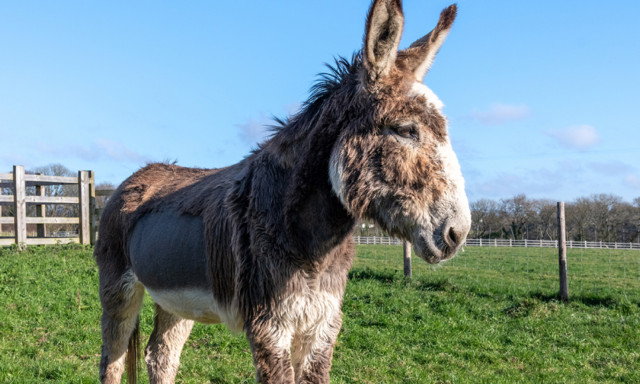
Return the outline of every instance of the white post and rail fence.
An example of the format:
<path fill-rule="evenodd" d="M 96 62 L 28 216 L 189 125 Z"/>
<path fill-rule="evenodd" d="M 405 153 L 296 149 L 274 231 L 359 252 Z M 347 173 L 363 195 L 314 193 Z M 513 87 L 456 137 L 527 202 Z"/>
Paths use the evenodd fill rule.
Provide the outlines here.
<path fill-rule="evenodd" d="M 559 244 L 558 240 L 527 240 L 499 239 L 493 238 L 489 239 L 485 238 L 468 238 L 465 242 L 465 246 L 495 247 L 534 248 L 558 248 Z M 570 249 L 623 249 L 640 250 L 640 243 L 636 242 L 616 242 L 588 241 L 566 240 L 566 247 Z M 375 236 L 354 236 L 356 244 L 395 245 L 403 245 L 402 241 L 393 237 Z"/>

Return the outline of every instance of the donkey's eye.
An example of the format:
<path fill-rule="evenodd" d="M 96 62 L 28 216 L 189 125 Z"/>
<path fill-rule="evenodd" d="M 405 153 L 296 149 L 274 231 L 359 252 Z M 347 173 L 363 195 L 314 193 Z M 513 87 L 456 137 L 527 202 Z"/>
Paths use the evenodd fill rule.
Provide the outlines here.
<path fill-rule="evenodd" d="M 403 138 L 415 140 L 417 141 L 419 139 L 418 132 L 415 126 L 413 125 L 398 125 L 392 127 L 393 132 L 397 135 Z"/>

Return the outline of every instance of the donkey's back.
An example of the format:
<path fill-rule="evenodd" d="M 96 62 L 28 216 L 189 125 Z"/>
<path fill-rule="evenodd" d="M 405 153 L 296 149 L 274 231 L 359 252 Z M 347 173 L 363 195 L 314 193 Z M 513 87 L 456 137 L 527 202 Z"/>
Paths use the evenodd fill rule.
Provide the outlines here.
<path fill-rule="evenodd" d="M 108 269 L 115 264 L 122 267 L 130 265 L 128 236 L 134 229 L 138 221 L 146 215 L 154 213 L 169 212 L 182 213 L 193 216 L 199 216 L 201 211 L 193 202 L 197 200 L 196 196 L 190 195 L 190 191 L 197 189 L 206 177 L 214 175 L 219 171 L 179 167 L 179 166 L 157 163 L 148 165 L 135 173 L 122 183 L 109 199 L 106 205 L 100 221 L 99 236 L 95 251 L 96 260 L 100 269 Z M 179 203 L 178 199 L 188 198 Z M 172 223 L 166 223 L 166 227 Z"/>

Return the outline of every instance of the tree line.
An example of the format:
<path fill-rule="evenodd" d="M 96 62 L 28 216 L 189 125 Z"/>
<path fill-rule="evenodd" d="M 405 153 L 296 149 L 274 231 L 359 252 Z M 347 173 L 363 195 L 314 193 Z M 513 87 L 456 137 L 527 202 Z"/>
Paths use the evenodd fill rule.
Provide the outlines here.
<path fill-rule="evenodd" d="M 478 238 L 493 238 L 542 240 L 557 240 L 557 204 L 554 200 L 529 198 L 523 193 L 510 198 L 497 200 L 481 199 L 470 204 L 473 223 L 469 237 Z M 566 230 L 568 240 L 581 241 L 625 242 L 639 242 L 640 220 L 640 197 L 634 199 L 632 203 L 625 202 L 621 197 L 611 194 L 594 194 L 587 197 L 581 197 L 565 204 Z"/>

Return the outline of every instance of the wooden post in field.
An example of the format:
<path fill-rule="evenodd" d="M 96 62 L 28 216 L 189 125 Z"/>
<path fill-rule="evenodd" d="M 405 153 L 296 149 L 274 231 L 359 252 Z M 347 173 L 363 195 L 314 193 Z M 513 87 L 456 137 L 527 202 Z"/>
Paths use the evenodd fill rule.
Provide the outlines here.
<path fill-rule="evenodd" d="M 14 188 L 14 217 L 15 239 L 16 244 L 20 249 L 26 245 L 27 236 L 26 213 L 26 192 L 25 171 L 23 166 L 14 166 L 13 168 Z"/>
<path fill-rule="evenodd" d="M 404 241 L 403 244 L 404 266 L 404 276 L 409 278 L 412 276 L 411 257 L 411 243 L 407 241 Z"/>
<path fill-rule="evenodd" d="M 46 217 L 46 204 L 37 204 L 36 207 L 36 216 L 42 218 Z M 41 223 L 36 225 L 37 227 L 37 238 L 43 238 L 47 236 L 45 224 Z M 40 197 L 44 197 L 46 188 L 40 185 L 36 185 L 36 190 L 35 194 Z M 40 175 L 42 174 L 37 174 Z"/>
<path fill-rule="evenodd" d="M 80 225 L 79 236 L 79 242 L 82 244 L 90 244 L 90 210 L 89 171 L 79 171 L 78 174 L 79 200 L 79 221 Z"/>
<path fill-rule="evenodd" d="M 565 217 L 564 202 L 557 202 L 558 233 L 559 266 L 560 288 L 560 296 L 561 300 L 567 302 L 568 300 L 568 290 L 567 269 L 566 246 L 566 236 Z"/>

